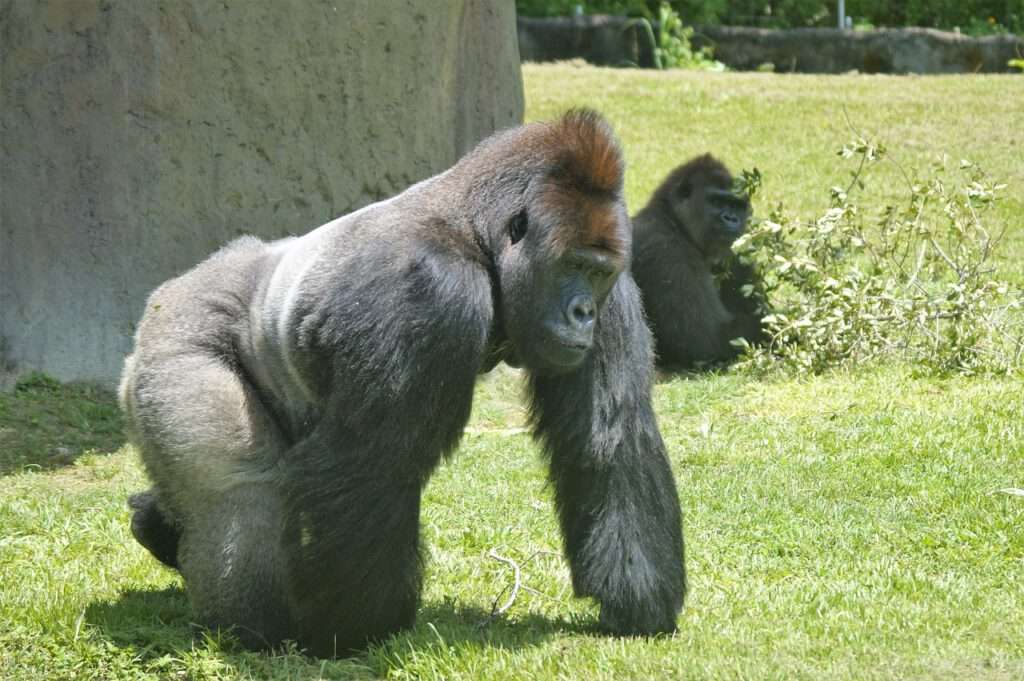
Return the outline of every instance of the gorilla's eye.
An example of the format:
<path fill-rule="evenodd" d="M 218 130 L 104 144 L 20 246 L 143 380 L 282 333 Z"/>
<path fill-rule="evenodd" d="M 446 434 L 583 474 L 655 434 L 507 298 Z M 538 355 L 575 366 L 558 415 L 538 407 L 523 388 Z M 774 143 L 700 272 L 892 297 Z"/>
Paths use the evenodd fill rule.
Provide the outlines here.
<path fill-rule="evenodd" d="M 517 243 L 526 235 L 527 231 L 528 221 L 525 208 L 510 219 L 508 229 L 511 242 L 513 245 Z"/>

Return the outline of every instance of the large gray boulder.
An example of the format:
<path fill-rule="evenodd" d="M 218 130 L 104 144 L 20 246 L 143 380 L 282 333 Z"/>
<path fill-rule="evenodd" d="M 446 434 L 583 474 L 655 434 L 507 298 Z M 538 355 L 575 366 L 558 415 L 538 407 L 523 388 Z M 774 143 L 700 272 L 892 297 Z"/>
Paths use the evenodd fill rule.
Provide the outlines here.
<path fill-rule="evenodd" d="M 62 380 L 83 379 L 114 383 L 148 292 L 240 233 L 271 237 L 300 233 L 444 169 L 489 132 L 521 121 L 523 100 L 513 3 L 505 0 L 341 0 L 326 2 L 169 0 L 0 0 L 0 384 L 28 370 L 42 370 Z"/>

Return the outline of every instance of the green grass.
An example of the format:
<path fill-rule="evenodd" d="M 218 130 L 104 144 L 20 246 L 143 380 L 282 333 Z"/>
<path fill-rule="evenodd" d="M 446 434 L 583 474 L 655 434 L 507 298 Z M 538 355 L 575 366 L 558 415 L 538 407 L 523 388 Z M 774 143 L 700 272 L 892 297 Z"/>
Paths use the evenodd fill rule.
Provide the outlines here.
<path fill-rule="evenodd" d="M 472 420 L 458 456 L 440 469 L 424 495 L 423 526 L 431 556 L 418 626 L 351 660 L 327 663 L 292 654 L 262 655 L 241 651 L 228 639 L 195 636 L 180 579 L 148 556 L 130 536 L 124 498 L 147 484 L 133 454 L 119 439 L 116 409 L 109 395 L 37 379 L 0 401 L 0 679 L 616 679 L 1024 679 L 1024 499 L 998 490 L 1024 487 L 1024 382 L 1020 378 L 916 379 L 909 367 L 885 366 L 808 378 L 713 375 L 680 377 L 657 384 L 656 409 L 677 477 L 685 519 L 691 594 L 675 636 L 649 640 L 611 638 L 595 634 L 596 606 L 572 598 L 542 465 L 524 426 L 518 373 L 502 368 L 480 383 Z M 854 124 L 883 139 L 905 167 L 922 167 L 936 152 L 972 158 L 1011 184 L 998 217 L 1012 230 L 1003 258 L 1009 275 L 1024 278 L 1023 166 L 1009 103 L 1024 100 L 1024 79 L 1017 77 L 884 78 L 637 72 L 563 66 L 527 67 L 528 118 L 549 117 L 572 105 L 588 104 L 606 111 L 622 137 L 629 161 L 628 196 L 634 211 L 671 166 L 710 148 L 735 168 L 758 166 L 767 176 L 762 197 L 809 213 L 825 205 L 827 188 L 847 172 L 832 152 L 850 136 L 842 115 L 843 103 Z M 505 616 L 481 626 L 513 580 L 507 566 L 487 556 L 493 550 L 520 563 L 525 587 Z"/>
<path fill-rule="evenodd" d="M 59 467 L 71 462 L 83 450 L 115 451 L 124 444 L 120 411 L 104 392 L 87 385 L 62 385 L 42 375 L 32 375 L 21 380 L 11 395 L 0 394 L 0 475 L 31 468 L 46 470 Z"/>
<path fill-rule="evenodd" d="M 551 118 L 569 106 L 591 106 L 602 111 L 618 131 L 627 161 L 626 192 L 631 211 L 639 210 L 670 169 L 694 155 L 711 150 L 734 171 L 758 166 L 766 178 L 754 210 L 763 213 L 780 201 L 799 215 L 811 217 L 828 206 L 831 185 L 848 186 L 853 165 L 836 157 L 840 146 L 860 134 L 885 144 L 891 158 L 868 174 L 865 198 L 878 205 L 907 196 L 904 172 L 911 177 L 923 175 L 937 158 L 970 159 L 1011 186 L 996 216 L 1012 226 L 1005 254 L 1024 254 L 1024 120 L 1018 103 L 1024 101 L 1024 78 L 1017 76 L 827 76 L 602 69 L 568 63 L 557 65 L 525 65 L 527 119 Z M 1019 257 L 1004 259 L 1008 276 L 1024 283 L 1024 262 Z"/>

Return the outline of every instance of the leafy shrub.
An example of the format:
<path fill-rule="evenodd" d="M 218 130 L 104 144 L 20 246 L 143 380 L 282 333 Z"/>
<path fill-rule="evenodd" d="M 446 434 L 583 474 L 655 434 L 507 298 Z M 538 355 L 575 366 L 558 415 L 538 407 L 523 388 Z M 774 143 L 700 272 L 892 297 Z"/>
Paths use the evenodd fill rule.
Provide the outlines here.
<path fill-rule="evenodd" d="M 817 373 L 831 367 L 859 364 L 894 357 L 917 364 L 925 373 L 953 373 L 1018 372 L 1024 368 L 1024 293 L 994 278 L 993 254 L 1004 229 L 993 232 L 984 222 L 1005 187 L 989 179 L 978 166 L 963 160 L 952 170 L 945 161 L 936 164 L 927 178 L 908 180 L 908 192 L 902 205 L 888 205 L 874 215 L 857 204 L 853 195 L 864 188 L 867 169 L 886 156 L 883 147 L 861 138 L 845 146 L 839 155 L 858 164 L 849 186 L 831 188 L 831 207 L 814 221 L 801 221 L 788 215 L 780 205 L 735 244 L 735 253 L 758 268 L 761 278 L 747 293 L 758 297 L 768 313 L 763 322 L 772 342 L 763 347 L 749 348 L 736 367 L 760 371 L 780 364 L 798 371 Z M 740 182 L 749 193 L 755 193 L 761 180 L 757 171 L 744 173 Z"/>
<path fill-rule="evenodd" d="M 643 29 L 653 46 L 654 66 L 659 69 L 687 69 L 724 71 L 726 66 L 713 58 L 713 47 L 707 46 L 695 50 L 690 42 L 694 32 L 693 27 L 685 26 L 679 16 L 666 1 L 659 6 L 657 18 L 658 29 L 656 33 L 649 20 L 642 17 L 635 20 Z"/>

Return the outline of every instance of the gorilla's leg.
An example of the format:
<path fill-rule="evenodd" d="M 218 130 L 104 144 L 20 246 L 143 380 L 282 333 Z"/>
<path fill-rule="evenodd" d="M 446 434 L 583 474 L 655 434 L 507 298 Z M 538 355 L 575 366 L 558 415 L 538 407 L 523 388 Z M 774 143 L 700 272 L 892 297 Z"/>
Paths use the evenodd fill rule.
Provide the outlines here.
<path fill-rule="evenodd" d="M 186 527 L 181 540 L 179 559 L 190 600 L 199 622 L 211 628 L 230 630 L 250 650 L 275 646 L 291 634 L 291 622 L 285 598 L 283 566 L 281 556 L 281 509 L 277 490 L 268 484 L 243 484 L 222 492 L 197 508 Z"/>
<path fill-rule="evenodd" d="M 415 471 L 416 446 L 428 438 L 402 437 L 408 430 L 396 427 L 393 436 L 363 437 L 344 429 L 327 429 L 305 439 L 288 453 L 285 548 L 290 600 L 300 643 L 318 658 L 343 655 L 413 625 L 422 584 L 422 557 L 420 552 L 419 521 L 421 476 Z M 399 416 L 381 418 L 381 423 L 397 423 Z M 343 451 L 335 443 L 346 443 Z"/>
<path fill-rule="evenodd" d="M 182 348 L 176 352 L 136 357 L 131 414 L 142 456 L 165 518 L 181 530 L 176 559 L 199 622 L 212 627 L 232 628 L 248 647 L 259 648 L 275 644 L 289 631 L 290 618 L 284 597 L 280 498 L 274 471 L 285 444 L 280 432 L 248 380 L 231 365 L 195 349 Z M 160 535 L 151 516 L 153 504 L 145 504 L 135 517 L 144 528 L 140 541 L 150 549 Z"/>
<path fill-rule="evenodd" d="M 132 511 L 131 530 L 133 535 L 139 543 L 151 552 L 153 556 L 169 567 L 178 568 L 177 555 L 181 530 L 167 519 L 159 509 L 155 492 L 149 490 L 131 496 L 127 502 Z"/>

